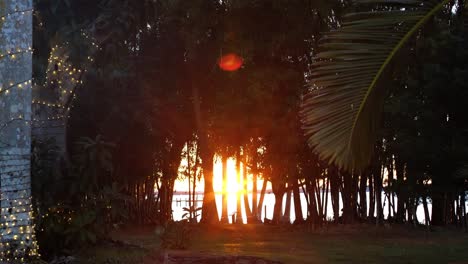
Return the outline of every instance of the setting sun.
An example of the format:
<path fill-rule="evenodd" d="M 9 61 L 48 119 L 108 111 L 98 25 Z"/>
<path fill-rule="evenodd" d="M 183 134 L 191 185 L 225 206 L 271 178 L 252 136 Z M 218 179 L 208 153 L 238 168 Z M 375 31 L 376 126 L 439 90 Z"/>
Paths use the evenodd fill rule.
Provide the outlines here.
<path fill-rule="evenodd" d="M 243 188 L 238 180 L 238 176 L 236 168 L 236 163 L 235 159 L 231 158 L 227 159 L 227 181 L 223 187 L 223 180 L 222 182 L 223 174 L 223 168 L 221 159 L 217 158 L 214 164 L 214 175 L 213 184 L 215 193 L 219 193 L 220 194 L 224 192 L 231 196 L 231 195 L 235 196 L 238 192 L 242 192 Z M 240 172 L 242 176 L 242 168 Z"/>

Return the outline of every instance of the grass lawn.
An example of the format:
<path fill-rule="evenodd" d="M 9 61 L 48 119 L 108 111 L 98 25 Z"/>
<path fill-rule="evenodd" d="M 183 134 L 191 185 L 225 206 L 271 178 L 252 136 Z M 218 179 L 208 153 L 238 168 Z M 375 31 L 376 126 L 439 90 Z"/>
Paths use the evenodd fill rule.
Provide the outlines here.
<path fill-rule="evenodd" d="M 399 226 L 384 228 L 378 228 L 371 225 L 353 226 L 336 226 L 321 230 L 311 231 L 301 227 L 287 226 L 243 225 L 223 225 L 215 227 L 201 226 L 195 226 L 190 236 L 191 240 L 190 247 L 182 254 L 233 255 L 257 256 L 289 263 L 455 263 L 468 263 L 468 234 L 460 230 L 440 230 L 429 232 L 422 230 Z M 155 263 L 154 253 L 160 251 L 160 241 L 151 227 L 137 230 L 128 230 L 116 233 L 114 238 L 138 245 L 146 250 L 122 250 L 110 247 L 96 248 L 91 255 L 95 256 L 93 263 Z M 181 254 L 181 251 L 169 250 L 169 254 Z M 152 258 L 144 257 L 152 254 Z"/>

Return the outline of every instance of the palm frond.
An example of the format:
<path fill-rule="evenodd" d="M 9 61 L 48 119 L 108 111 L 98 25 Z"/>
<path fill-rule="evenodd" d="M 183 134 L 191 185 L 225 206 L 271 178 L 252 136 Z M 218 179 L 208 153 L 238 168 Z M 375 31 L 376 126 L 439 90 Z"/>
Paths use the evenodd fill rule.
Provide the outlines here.
<path fill-rule="evenodd" d="M 320 51 L 316 56 L 316 62 L 312 65 L 312 69 L 309 93 L 305 96 L 302 108 L 302 120 L 309 145 L 319 154 L 321 158 L 348 170 L 364 168 L 369 162 L 373 150 L 373 146 L 380 123 L 381 110 L 385 93 L 379 82 L 394 57 L 415 33 L 437 12 L 447 4 L 449 0 L 439 1 L 431 0 L 427 1 L 405 0 L 358 0 L 357 4 L 370 4 L 374 7 L 368 11 L 348 14 L 340 28 L 325 34 L 319 46 Z"/>

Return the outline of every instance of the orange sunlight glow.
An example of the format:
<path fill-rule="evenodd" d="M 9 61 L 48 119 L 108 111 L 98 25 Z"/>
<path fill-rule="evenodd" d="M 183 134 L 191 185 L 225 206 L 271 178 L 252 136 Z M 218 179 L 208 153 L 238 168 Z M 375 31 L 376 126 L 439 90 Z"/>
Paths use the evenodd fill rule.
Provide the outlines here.
<path fill-rule="evenodd" d="M 238 178 L 236 167 L 236 163 L 235 159 L 231 158 L 227 159 L 227 182 L 223 185 L 222 176 L 223 172 L 223 168 L 221 158 L 218 157 L 215 161 L 214 166 L 214 171 L 213 186 L 215 193 L 222 194 L 223 192 L 228 194 L 228 196 L 234 196 L 238 194 L 238 192 L 243 192 L 243 186 L 239 183 Z M 242 167 L 240 172 L 242 176 Z"/>

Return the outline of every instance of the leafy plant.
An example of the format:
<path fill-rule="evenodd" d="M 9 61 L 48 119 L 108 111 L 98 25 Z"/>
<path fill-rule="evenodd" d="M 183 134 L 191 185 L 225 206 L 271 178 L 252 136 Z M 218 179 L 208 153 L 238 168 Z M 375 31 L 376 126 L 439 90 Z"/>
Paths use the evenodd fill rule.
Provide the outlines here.
<path fill-rule="evenodd" d="M 202 209 L 202 207 L 198 207 L 194 205 L 192 205 L 188 207 L 184 207 L 181 209 L 185 212 L 182 216 L 183 219 L 187 219 L 190 223 L 195 223 L 197 222 L 197 218 L 201 215 L 197 212 L 200 212 Z"/>
<path fill-rule="evenodd" d="M 360 169 L 368 165 L 373 149 L 373 145 L 380 123 L 381 112 L 384 96 L 382 80 L 391 63 L 409 40 L 421 29 L 424 24 L 447 4 L 449 0 L 438 1 L 394 0 L 359 0 L 360 8 L 367 8 L 362 4 L 370 4 L 370 8 L 355 13 L 347 14 L 347 19 L 339 29 L 326 33 L 320 46 L 321 50 L 317 55 L 312 71 L 310 91 L 303 103 L 303 120 L 306 134 L 309 138 L 308 142 L 319 154 L 321 158 L 327 160 L 347 169 Z"/>

